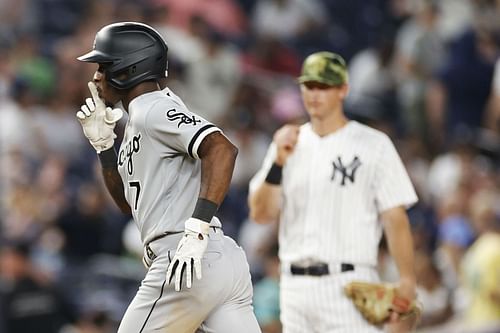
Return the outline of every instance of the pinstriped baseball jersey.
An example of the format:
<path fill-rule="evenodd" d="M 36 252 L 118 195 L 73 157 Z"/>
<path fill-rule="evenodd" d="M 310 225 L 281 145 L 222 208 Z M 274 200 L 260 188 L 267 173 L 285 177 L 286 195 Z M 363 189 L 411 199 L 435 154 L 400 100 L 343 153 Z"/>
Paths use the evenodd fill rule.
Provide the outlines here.
<path fill-rule="evenodd" d="M 184 223 L 192 214 L 199 194 L 201 181 L 201 162 L 197 154 L 200 143 L 208 134 L 221 130 L 199 116 L 190 112 L 181 100 L 168 89 L 152 92 L 141 95 L 132 100 L 129 105 L 129 118 L 118 155 L 118 169 L 124 184 L 125 196 L 131 208 L 134 219 L 140 231 L 142 241 L 146 243 L 153 238 L 167 231 L 184 231 Z M 220 223 L 215 218 L 212 223 Z"/>
<path fill-rule="evenodd" d="M 417 202 L 417 197 L 406 171 L 392 142 L 384 133 L 354 121 L 349 121 L 345 126 L 331 134 L 321 137 L 314 133 L 309 122 L 301 126 L 297 144 L 294 151 L 283 167 L 281 220 L 279 236 L 280 244 L 280 259 L 285 263 L 306 259 L 313 259 L 325 262 L 348 262 L 356 264 L 376 265 L 378 244 L 382 233 L 381 225 L 378 221 L 378 214 L 387 209 L 401 205 L 409 206 Z M 261 170 L 255 175 L 250 184 L 250 192 L 254 191 L 264 180 L 276 156 L 276 146 L 271 144 Z"/>

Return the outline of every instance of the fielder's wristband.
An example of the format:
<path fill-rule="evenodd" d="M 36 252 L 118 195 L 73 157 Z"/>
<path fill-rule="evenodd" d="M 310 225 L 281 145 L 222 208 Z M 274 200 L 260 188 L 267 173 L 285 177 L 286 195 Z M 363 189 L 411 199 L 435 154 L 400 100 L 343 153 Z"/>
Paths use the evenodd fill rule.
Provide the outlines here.
<path fill-rule="evenodd" d="M 103 169 L 108 168 L 115 168 L 117 165 L 117 154 L 113 146 L 111 148 L 104 151 L 98 152 L 98 156 L 102 167 Z"/>
<path fill-rule="evenodd" d="M 192 217 L 209 223 L 212 219 L 212 218 L 215 214 L 218 208 L 217 204 L 209 200 L 203 198 L 199 198 L 196 204 Z"/>
<path fill-rule="evenodd" d="M 279 185 L 281 184 L 282 174 L 282 166 L 280 166 L 275 163 L 273 163 L 265 179 L 265 182 L 275 185 Z"/>

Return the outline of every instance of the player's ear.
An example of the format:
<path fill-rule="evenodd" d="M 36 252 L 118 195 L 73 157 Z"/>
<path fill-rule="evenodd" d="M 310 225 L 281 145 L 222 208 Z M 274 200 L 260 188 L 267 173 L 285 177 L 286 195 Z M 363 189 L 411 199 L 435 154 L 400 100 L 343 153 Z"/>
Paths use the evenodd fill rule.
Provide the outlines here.
<path fill-rule="evenodd" d="M 342 99 L 345 99 L 347 97 L 349 90 L 349 85 L 347 84 L 343 84 L 340 89 L 341 89 L 340 92 L 340 97 L 341 95 Z"/>

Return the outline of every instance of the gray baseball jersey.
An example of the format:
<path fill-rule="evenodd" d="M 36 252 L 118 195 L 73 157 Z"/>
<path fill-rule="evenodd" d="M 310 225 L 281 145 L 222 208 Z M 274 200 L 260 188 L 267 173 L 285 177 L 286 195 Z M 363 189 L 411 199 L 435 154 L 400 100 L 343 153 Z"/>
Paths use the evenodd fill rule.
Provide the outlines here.
<path fill-rule="evenodd" d="M 302 125 L 294 152 L 289 157 L 283 168 L 282 181 L 282 201 L 279 236 L 280 247 L 279 254 L 282 265 L 281 292 L 282 320 L 285 332 L 381 332 L 378 328 L 369 325 L 342 292 L 343 285 L 352 280 L 379 281 L 376 270 L 378 246 L 383 229 L 377 218 L 380 212 L 400 205 L 409 206 L 417 201 L 416 194 L 401 160 L 392 142 L 384 133 L 354 121 L 349 121 L 345 126 L 331 134 L 321 137 L 313 131 L 310 123 Z M 291 276 L 290 271 L 291 263 L 307 259 L 327 263 L 331 273 L 320 278 L 313 276 Z M 250 184 L 250 192 L 254 191 L 264 180 L 276 156 L 276 146 L 271 144 L 260 171 L 255 175 Z M 339 274 L 342 262 L 355 265 L 355 270 Z M 299 303 L 305 306 L 296 307 Z"/>
<path fill-rule="evenodd" d="M 209 134 L 220 129 L 199 116 L 190 112 L 178 96 L 168 89 L 141 95 L 132 100 L 129 106 L 129 117 L 124 136 L 118 155 L 118 169 L 124 184 L 125 196 L 132 210 L 133 217 L 139 229 L 144 243 L 165 232 L 184 231 L 184 223 L 192 214 L 199 194 L 201 178 L 201 162 L 198 157 L 197 151 L 202 140 Z M 217 226 L 219 220 L 215 219 L 211 222 Z"/>
<path fill-rule="evenodd" d="M 166 282 L 166 271 L 184 231 L 184 223 L 192 214 L 199 194 L 201 181 L 201 162 L 196 152 L 203 139 L 209 134 L 220 130 L 199 116 L 190 112 L 181 100 L 168 89 L 152 92 L 137 96 L 129 105 L 129 117 L 118 157 L 118 169 L 124 184 L 125 196 L 132 210 L 134 219 L 140 231 L 142 240 L 146 244 L 144 261 L 149 269 L 136 295 L 128 307 L 119 327 L 118 333 L 156 332 L 175 333 L 209 332 L 234 333 L 256 333 L 261 332 L 252 309 L 252 283 L 244 252 L 231 238 L 224 236 L 219 220 L 215 216 L 211 222 L 207 248 L 202 259 L 202 279 L 193 281 L 192 289 L 187 289 L 184 284 L 180 292 L 175 292 L 173 284 Z M 181 232 L 153 240 L 156 236 L 175 231 Z"/>

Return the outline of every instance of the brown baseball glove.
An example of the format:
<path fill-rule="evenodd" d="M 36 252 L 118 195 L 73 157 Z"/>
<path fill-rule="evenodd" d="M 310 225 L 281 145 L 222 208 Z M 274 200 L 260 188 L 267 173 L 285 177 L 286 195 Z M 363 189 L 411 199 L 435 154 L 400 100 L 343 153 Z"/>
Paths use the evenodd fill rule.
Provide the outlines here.
<path fill-rule="evenodd" d="M 390 318 L 391 314 L 394 310 L 395 306 L 399 309 L 400 319 L 404 320 L 408 318 L 412 318 L 412 326 L 415 326 L 421 313 L 421 305 L 416 302 L 397 295 L 397 289 L 394 285 L 386 283 L 355 282 L 350 283 L 344 287 L 345 294 L 351 299 L 356 307 L 361 313 L 365 319 L 374 325 L 381 325 L 387 322 Z M 402 313 L 401 309 L 406 309 Z"/>

